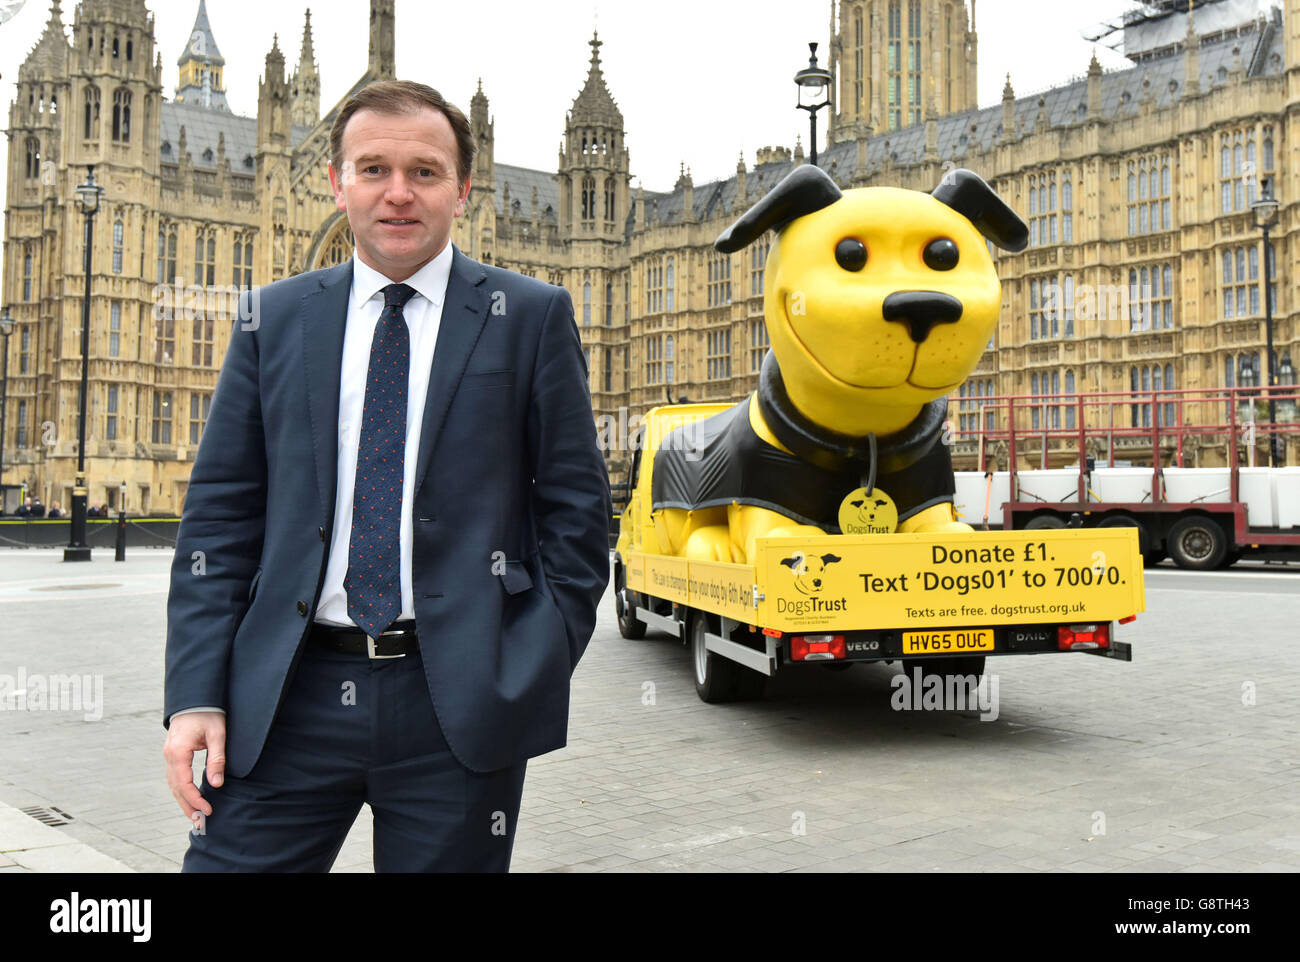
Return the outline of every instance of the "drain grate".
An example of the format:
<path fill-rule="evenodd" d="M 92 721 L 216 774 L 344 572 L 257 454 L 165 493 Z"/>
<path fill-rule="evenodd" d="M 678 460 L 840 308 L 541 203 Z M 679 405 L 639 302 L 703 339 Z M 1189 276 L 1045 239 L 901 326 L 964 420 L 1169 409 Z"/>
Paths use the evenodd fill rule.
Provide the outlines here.
<path fill-rule="evenodd" d="M 49 826 L 55 827 L 65 825 L 76 819 L 71 814 L 52 806 L 32 806 L 20 809 L 22 812 Z"/>

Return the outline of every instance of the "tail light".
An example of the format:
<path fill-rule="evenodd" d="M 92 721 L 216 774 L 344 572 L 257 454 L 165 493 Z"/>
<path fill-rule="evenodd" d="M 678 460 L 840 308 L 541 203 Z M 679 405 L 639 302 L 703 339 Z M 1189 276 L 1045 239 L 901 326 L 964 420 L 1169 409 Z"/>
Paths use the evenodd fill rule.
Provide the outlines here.
<path fill-rule="evenodd" d="M 844 659 L 846 655 L 845 639 L 843 635 L 822 634 L 818 635 L 790 636 L 791 661 L 811 661 Z"/>
<path fill-rule="evenodd" d="M 1109 622 L 1099 624 L 1083 624 L 1063 625 L 1058 627 L 1058 650 L 1066 651 L 1109 648 Z"/>

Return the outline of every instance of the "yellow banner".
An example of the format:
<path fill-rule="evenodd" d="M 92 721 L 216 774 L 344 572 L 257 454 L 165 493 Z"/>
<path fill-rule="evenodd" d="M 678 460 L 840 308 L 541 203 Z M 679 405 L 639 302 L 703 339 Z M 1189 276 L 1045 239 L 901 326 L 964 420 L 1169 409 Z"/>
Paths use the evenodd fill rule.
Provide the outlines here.
<path fill-rule="evenodd" d="M 691 607 L 712 612 L 740 621 L 753 624 L 755 617 L 755 610 L 753 606 L 754 570 L 753 566 L 711 562 L 688 562 L 688 603 Z"/>
<path fill-rule="evenodd" d="M 816 537 L 807 539 L 759 538 L 756 573 L 763 597 L 755 616 L 759 625 L 793 632 L 820 629 L 925 629 L 995 625 L 1110 621 L 1144 611 L 1143 569 L 1136 530 L 1131 528 Z"/>

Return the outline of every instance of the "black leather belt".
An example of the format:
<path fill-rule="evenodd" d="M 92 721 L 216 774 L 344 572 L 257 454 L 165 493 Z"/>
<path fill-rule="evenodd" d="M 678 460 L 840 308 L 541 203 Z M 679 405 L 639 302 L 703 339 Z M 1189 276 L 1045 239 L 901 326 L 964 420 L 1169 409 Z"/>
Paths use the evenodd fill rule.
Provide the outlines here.
<path fill-rule="evenodd" d="M 395 622 L 389 630 L 373 638 L 360 629 L 353 627 L 342 627 L 318 623 L 313 624 L 309 637 L 310 644 L 336 652 L 365 655 L 372 659 L 396 658 L 419 652 L 415 621 Z"/>

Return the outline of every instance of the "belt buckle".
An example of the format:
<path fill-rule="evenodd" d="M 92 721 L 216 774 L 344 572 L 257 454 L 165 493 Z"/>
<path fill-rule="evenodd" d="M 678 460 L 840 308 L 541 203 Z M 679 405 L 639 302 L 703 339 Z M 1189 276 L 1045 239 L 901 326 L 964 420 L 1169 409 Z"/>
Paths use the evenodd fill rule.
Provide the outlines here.
<path fill-rule="evenodd" d="M 373 660 L 382 660 L 406 657 L 406 652 L 389 655 L 381 655 L 376 653 L 375 638 L 367 634 L 366 636 L 368 657 Z M 401 634 L 404 632 L 400 631 L 388 631 L 382 632 L 380 637 L 392 634 Z"/>

